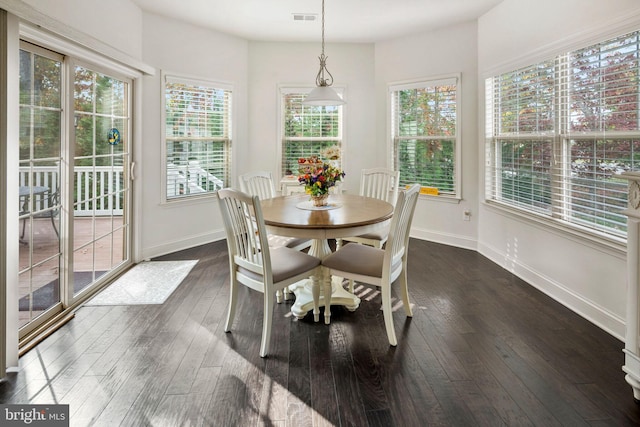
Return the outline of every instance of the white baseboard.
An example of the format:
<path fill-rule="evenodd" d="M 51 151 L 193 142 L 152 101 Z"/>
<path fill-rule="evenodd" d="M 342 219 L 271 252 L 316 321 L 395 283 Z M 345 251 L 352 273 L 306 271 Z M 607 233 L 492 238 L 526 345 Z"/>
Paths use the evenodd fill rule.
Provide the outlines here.
<path fill-rule="evenodd" d="M 561 284 L 543 275 L 531 268 L 510 257 L 506 254 L 486 245 L 478 244 L 478 252 L 523 280 L 527 283 L 615 337 L 624 342 L 625 330 L 625 320 L 617 316 L 595 303 L 584 298 Z"/>
<path fill-rule="evenodd" d="M 444 244 L 465 249 L 468 249 L 477 251 L 477 240 L 471 237 L 444 233 L 438 233 L 431 231 L 412 227 L 410 237 L 432 242 Z"/>
<path fill-rule="evenodd" d="M 213 231 L 192 236 L 179 240 L 175 240 L 158 245 L 144 248 L 141 259 L 148 259 L 187 249 L 197 246 L 225 239 L 226 237 L 224 229 L 223 229 Z"/>

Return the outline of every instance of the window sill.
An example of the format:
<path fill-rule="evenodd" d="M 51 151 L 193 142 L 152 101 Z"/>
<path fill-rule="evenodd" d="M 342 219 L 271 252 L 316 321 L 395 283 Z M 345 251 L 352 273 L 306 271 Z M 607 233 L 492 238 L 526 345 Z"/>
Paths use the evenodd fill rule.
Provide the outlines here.
<path fill-rule="evenodd" d="M 463 199 L 456 195 L 445 194 L 433 195 L 420 193 L 419 198 L 425 200 L 446 203 L 459 204 Z"/>
<path fill-rule="evenodd" d="M 162 201 L 161 201 L 160 205 L 169 207 L 180 206 L 190 203 L 196 204 L 205 202 L 208 203 L 213 199 L 217 199 L 216 192 L 208 193 L 198 194 L 167 199 L 166 198 Z"/>

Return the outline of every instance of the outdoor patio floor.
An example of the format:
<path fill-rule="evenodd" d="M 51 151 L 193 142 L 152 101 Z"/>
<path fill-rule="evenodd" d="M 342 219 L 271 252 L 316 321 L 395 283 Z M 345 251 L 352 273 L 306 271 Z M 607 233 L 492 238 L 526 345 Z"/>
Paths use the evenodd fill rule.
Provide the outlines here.
<path fill-rule="evenodd" d="M 50 304 L 42 301 L 35 305 L 35 296 L 40 288 L 41 299 L 46 287 L 57 287 L 60 270 L 60 241 L 49 218 L 33 219 L 33 234 L 28 223 L 25 228 L 25 234 L 19 245 L 19 272 L 18 296 L 21 300 L 19 315 L 21 327 L 46 309 L 59 300 L 57 290 L 53 292 L 47 290 L 45 298 L 51 299 Z M 123 247 L 123 228 L 112 232 L 122 221 L 121 217 L 110 217 L 100 218 L 83 217 L 74 219 L 74 243 L 73 266 L 75 280 L 79 282 L 74 285 L 75 293 L 93 282 L 95 278 L 92 272 L 98 277 L 121 263 L 126 252 Z M 28 301 L 24 296 L 34 295 L 34 304 L 30 312 Z M 22 222 L 19 230 L 22 232 Z M 31 270 L 28 266 L 35 266 Z"/>

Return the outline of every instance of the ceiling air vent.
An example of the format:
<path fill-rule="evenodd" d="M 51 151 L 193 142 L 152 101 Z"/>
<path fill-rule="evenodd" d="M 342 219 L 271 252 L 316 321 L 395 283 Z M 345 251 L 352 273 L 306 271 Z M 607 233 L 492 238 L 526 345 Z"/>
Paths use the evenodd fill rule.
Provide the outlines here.
<path fill-rule="evenodd" d="M 316 20 L 318 15 L 317 14 L 305 13 L 294 13 L 293 16 L 294 21 L 314 21 Z"/>

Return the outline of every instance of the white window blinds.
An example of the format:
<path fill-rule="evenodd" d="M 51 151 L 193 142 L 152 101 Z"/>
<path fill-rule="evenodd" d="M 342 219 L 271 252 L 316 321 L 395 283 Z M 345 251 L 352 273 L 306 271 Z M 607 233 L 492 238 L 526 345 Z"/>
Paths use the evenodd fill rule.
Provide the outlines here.
<path fill-rule="evenodd" d="M 635 32 L 558 56 L 553 59 L 486 80 L 487 132 L 487 199 L 507 204 L 523 210 L 543 215 L 570 225 L 619 237 L 626 237 L 626 217 L 621 214 L 627 203 L 627 182 L 619 177 L 622 172 L 638 169 L 637 154 L 640 147 L 639 116 L 639 33 Z"/>
<path fill-rule="evenodd" d="M 165 116 L 166 198 L 170 199 L 214 192 L 228 185 L 230 171 L 232 134 L 231 129 L 232 91 L 214 83 L 190 80 L 177 77 L 165 76 Z"/>

